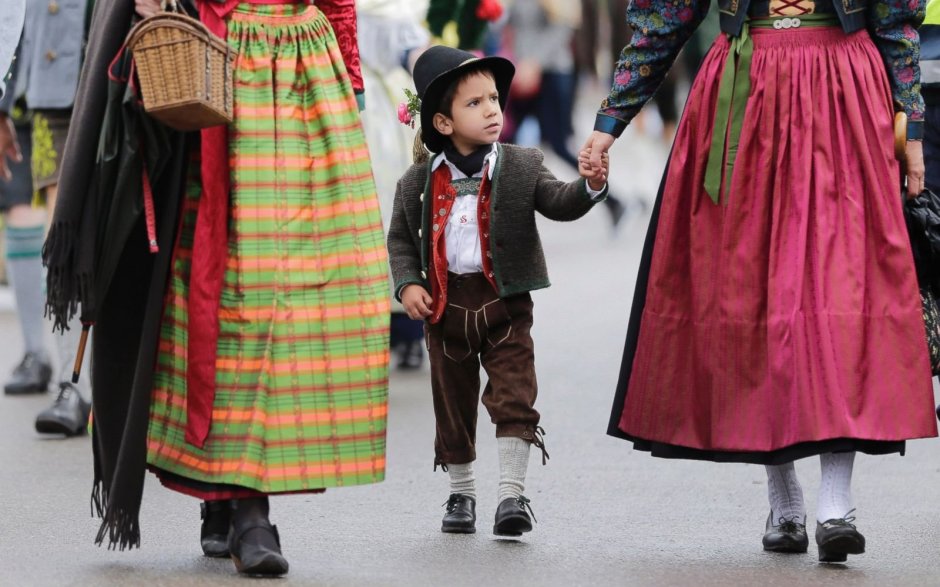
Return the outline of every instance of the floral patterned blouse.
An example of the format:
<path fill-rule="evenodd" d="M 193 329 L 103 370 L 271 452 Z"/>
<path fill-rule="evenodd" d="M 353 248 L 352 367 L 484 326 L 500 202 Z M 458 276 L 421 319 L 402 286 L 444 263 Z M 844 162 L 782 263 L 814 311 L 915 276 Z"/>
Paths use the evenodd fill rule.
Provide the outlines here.
<path fill-rule="evenodd" d="M 626 14 L 627 22 L 635 31 L 630 43 L 623 50 L 617 63 L 611 92 L 603 102 L 597 116 L 595 129 L 619 136 L 628 124 L 655 92 L 683 46 L 705 17 L 709 7 L 709 0 L 633 0 Z M 925 0 L 872 0 L 868 10 L 868 29 L 885 62 L 896 111 L 904 111 L 909 119 L 909 137 L 922 137 L 924 106 L 920 93 L 919 38 L 917 30 L 925 15 Z"/>

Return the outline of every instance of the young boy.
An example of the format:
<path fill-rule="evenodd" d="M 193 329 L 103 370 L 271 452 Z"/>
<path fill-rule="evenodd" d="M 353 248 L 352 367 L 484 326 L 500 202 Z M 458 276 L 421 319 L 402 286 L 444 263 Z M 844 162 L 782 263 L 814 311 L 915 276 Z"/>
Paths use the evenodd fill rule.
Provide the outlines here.
<path fill-rule="evenodd" d="M 431 154 L 430 161 L 413 165 L 398 182 L 387 246 L 397 295 L 410 317 L 425 319 L 436 423 L 435 462 L 450 474 L 451 490 L 441 531 L 452 533 L 474 533 L 476 493 L 473 471 L 481 363 L 490 378 L 481 398 L 496 428 L 500 465 L 499 496 L 494 528 L 495 535 L 516 537 L 533 529 L 523 491 L 531 443 L 541 449 L 546 460 L 538 413 L 533 407 L 537 392 L 531 329 L 533 321 L 530 291 L 550 286 L 535 220 L 535 211 L 553 220 L 575 220 L 607 196 L 606 171 L 581 167 L 582 180 L 569 183 L 560 182 L 542 165 L 543 156 L 538 150 L 498 144 L 504 106 L 515 67 L 500 57 L 476 58 L 470 53 L 439 45 L 424 52 L 415 65 L 414 77 L 421 103 L 422 140 Z"/>

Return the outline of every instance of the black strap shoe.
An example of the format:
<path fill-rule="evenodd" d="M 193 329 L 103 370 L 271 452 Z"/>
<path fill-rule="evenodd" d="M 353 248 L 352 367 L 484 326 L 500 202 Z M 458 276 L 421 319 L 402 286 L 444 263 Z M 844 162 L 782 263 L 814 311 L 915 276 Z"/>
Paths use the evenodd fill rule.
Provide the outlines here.
<path fill-rule="evenodd" d="M 37 393 L 43 393 L 47 391 L 52 375 L 52 366 L 34 353 L 26 353 L 19 364 L 14 369 L 10 378 L 4 385 L 4 394 L 9 395 L 19 395 Z"/>
<path fill-rule="evenodd" d="M 475 533 L 475 498 L 461 494 L 451 494 L 445 504 L 446 508 L 446 512 L 443 518 L 441 531 L 445 533 L 453 533 L 470 534 Z"/>
<path fill-rule="evenodd" d="M 61 382 L 60 391 L 56 399 L 51 406 L 39 413 L 35 421 L 35 428 L 37 432 L 51 434 L 63 434 L 67 436 L 76 436 L 84 434 L 87 429 L 91 405 L 83 399 L 78 389 L 69 382 Z"/>
<path fill-rule="evenodd" d="M 773 522 L 773 512 L 772 510 L 767 519 L 765 527 L 765 533 L 762 540 L 764 550 L 781 553 L 806 553 L 808 549 L 808 537 L 805 524 L 805 515 L 801 522 L 797 520 L 801 519 L 795 516 L 790 519 L 781 516 L 777 521 L 776 526 Z"/>
<path fill-rule="evenodd" d="M 507 498 L 500 503 L 497 509 L 493 531 L 496 536 L 517 537 L 532 530 L 532 521 L 536 519 L 530 505 L 530 501 L 524 495 L 517 498 Z"/>
<path fill-rule="evenodd" d="M 228 544 L 228 537 L 231 521 L 231 500 L 213 500 L 200 503 L 201 517 L 202 521 L 200 535 L 201 548 L 205 556 L 216 558 L 225 558 L 230 556 Z"/>
<path fill-rule="evenodd" d="M 849 554 L 861 554 L 865 552 L 865 538 L 854 526 L 855 517 L 850 515 L 856 510 L 852 509 L 842 518 L 832 519 L 817 524 L 815 538 L 817 543 L 820 562 L 845 562 Z"/>
<path fill-rule="evenodd" d="M 279 535 L 275 526 L 265 519 L 259 520 L 255 519 L 242 526 L 233 524 L 229 537 L 229 551 L 238 573 L 251 576 L 261 576 L 265 577 L 285 575 L 289 569 L 289 565 L 281 552 Z"/>

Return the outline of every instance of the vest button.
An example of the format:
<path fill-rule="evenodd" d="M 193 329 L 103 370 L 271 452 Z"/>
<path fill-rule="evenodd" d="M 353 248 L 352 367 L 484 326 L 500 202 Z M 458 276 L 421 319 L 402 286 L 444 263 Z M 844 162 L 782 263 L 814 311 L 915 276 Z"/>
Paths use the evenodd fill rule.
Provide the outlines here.
<path fill-rule="evenodd" d="M 49 3 L 48 8 L 48 12 L 53 15 L 59 14 L 58 13 L 60 9 L 59 4 L 55 1 L 57 0 L 53 0 Z"/>
<path fill-rule="evenodd" d="M 422 230 L 423 229 L 419 228 L 417 233 L 420 240 L 421 237 L 422 239 Z"/>
<path fill-rule="evenodd" d="M 50 50 L 46 52 L 45 57 L 49 62 L 53 61 L 57 58 L 57 54 L 54 50 Z"/>

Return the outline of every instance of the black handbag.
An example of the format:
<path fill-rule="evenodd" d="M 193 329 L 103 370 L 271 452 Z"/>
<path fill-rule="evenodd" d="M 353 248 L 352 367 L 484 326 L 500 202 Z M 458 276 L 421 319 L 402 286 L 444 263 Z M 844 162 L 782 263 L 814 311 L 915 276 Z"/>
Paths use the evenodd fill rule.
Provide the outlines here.
<path fill-rule="evenodd" d="M 918 197 L 904 200 L 904 214 L 910 239 L 919 285 L 932 373 L 940 376 L 940 294 L 940 218 L 940 198 L 930 190 L 924 190 Z"/>

